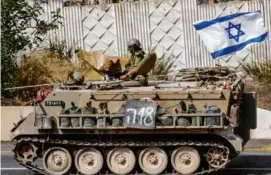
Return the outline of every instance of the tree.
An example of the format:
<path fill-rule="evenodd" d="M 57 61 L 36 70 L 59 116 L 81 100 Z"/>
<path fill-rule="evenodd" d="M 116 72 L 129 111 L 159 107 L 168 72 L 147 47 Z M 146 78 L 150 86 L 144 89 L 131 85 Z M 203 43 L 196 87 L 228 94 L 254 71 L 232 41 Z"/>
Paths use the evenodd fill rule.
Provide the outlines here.
<path fill-rule="evenodd" d="M 8 91 L 4 91 L 4 88 L 9 87 L 16 86 L 16 78 L 18 74 L 18 66 L 16 62 L 16 55 L 18 52 L 27 48 L 37 47 L 42 41 L 44 37 L 47 34 L 49 30 L 57 29 L 59 24 L 61 24 L 61 16 L 59 15 L 60 9 L 59 9 L 52 13 L 52 21 L 50 22 L 41 19 L 40 16 L 45 11 L 42 7 L 42 1 L 36 2 L 32 5 L 27 2 L 27 0 L 2 0 L 1 3 L 1 61 L 1 95 L 9 95 Z M 31 30 L 31 33 L 28 31 Z"/>

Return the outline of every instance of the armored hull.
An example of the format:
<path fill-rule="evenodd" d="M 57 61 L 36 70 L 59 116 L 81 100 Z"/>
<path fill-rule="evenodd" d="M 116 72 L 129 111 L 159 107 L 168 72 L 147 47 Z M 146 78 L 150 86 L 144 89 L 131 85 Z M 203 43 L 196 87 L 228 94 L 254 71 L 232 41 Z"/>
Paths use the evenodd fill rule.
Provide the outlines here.
<path fill-rule="evenodd" d="M 144 87 L 128 87 L 121 82 L 109 83 L 92 82 L 92 87 L 78 86 L 58 85 L 54 90 L 28 117 L 21 120 L 12 131 L 11 139 L 15 145 L 14 151 L 15 159 L 24 166 L 38 173 L 59 175 L 66 174 L 168 174 L 176 173 L 183 174 L 205 174 L 225 168 L 229 161 L 243 150 L 243 139 L 234 132 L 241 126 L 242 114 L 239 109 L 238 97 L 236 97 L 236 92 L 229 88 L 200 86 L 198 82 L 174 82 L 164 81 L 162 82 L 150 82 Z M 35 160 L 41 158 L 43 161 L 43 167 L 35 167 Z"/>

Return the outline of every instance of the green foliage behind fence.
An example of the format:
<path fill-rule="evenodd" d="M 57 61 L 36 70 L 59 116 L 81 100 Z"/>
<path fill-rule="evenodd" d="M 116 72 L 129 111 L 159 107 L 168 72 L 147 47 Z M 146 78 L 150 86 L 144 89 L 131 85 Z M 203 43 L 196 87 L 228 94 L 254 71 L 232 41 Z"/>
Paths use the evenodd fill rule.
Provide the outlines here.
<path fill-rule="evenodd" d="M 19 73 L 18 68 L 17 61 L 17 57 L 18 52 L 26 49 L 30 49 L 39 45 L 47 34 L 49 30 L 56 29 L 61 22 L 61 17 L 59 14 L 59 10 L 52 12 L 52 21 L 48 22 L 40 18 L 44 11 L 41 1 L 36 1 L 33 5 L 29 4 L 26 0 L 2 0 L 1 3 L 1 75 L 2 73 L 1 82 L 1 95 L 9 96 L 12 95 L 9 91 L 4 91 L 5 88 L 17 85 L 17 77 Z"/>

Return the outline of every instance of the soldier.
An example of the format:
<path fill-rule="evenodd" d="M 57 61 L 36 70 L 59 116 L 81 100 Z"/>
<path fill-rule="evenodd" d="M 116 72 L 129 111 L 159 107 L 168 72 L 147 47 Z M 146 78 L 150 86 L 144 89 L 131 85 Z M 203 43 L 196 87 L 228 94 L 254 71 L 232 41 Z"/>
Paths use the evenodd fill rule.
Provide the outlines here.
<path fill-rule="evenodd" d="M 84 75 L 82 73 L 78 72 L 70 72 L 68 76 L 68 79 L 72 81 L 72 84 L 77 85 L 82 85 L 84 82 Z"/>
<path fill-rule="evenodd" d="M 138 39 L 131 39 L 128 43 L 128 51 L 130 52 L 131 56 L 129 61 L 124 72 L 124 75 L 120 76 L 121 81 L 122 80 L 131 79 L 135 79 L 138 75 L 142 75 L 145 79 L 147 77 L 147 73 L 153 68 L 156 61 L 156 55 L 155 53 L 151 53 L 146 57 L 145 58 L 145 53 L 142 49 L 142 47 Z"/>
<path fill-rule="evenodd" d="M 73 101 L 71 103 L 71 107 L 69 109 L 70 113 L 75 114 L 81 113 L 81 109 L 77 107 Z"/>
<path fill-rule="evenodd" d="M 121 70 L 121 67 L 120 60 L 115 61 L 115 62 L 111 60 L 106 60 L 103 65 L 97 72 L 101 72 L 109 76 L 110 77 L 118 78 L 122 80 L 134 80 L 134 79 L 146 81 L 147 73 L 154 67 L 156 60 L 156 54 L 152 52 L 146 57 L 145 58 L 145 53 L 142 49 L 142 47 L 138 39 L 132 39 L 128 41 L 128 50 L 130 54 L 130 58 L 127 63 L 124 70 Z M 137 75 L 142 75 L 141 77 Z"/>
<path fill-rule="evenodd" d="M 132 39 L 128 41 L 128 51 L 130 52 L 131 56 L 127 65 L 125 66 L 124 75 L 121 76 L 120 79 L 125 79 L 129 78 L 134 79 L 136 75 L 135 76 L 135 71 L 132 71 L 134 68 L 138 66 L 140 62 L 144 59 L 145 53 L 142 49 L 142 47 L 138 39 Z"/>
<path fill-rule="evenodd" d="M 69 109 L 70 114 L 81 114 L 81 109 L 77 107 L 73 101 L 71 103 L 71 107 Z M 80 123 L 80 121 L 78 117 L 71 117 L 71 123 L 72 127 L 79 127 Z"/>

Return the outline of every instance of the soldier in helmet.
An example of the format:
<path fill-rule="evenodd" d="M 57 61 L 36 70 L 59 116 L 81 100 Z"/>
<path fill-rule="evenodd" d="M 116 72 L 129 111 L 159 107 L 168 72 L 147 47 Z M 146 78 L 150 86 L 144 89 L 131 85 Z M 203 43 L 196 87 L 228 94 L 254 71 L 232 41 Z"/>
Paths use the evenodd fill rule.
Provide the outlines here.
<path fill-rule="evenodd" d="M 138 39 L 132 39 L 128 41 L 128 50 L 130 53 L 130 59 L 127 65 L 126 64 L 126 68 L 123 73 L 125 74 L 120 77 L 121 80 L 128 79 L 133 79 L 137 76 L 137 72 L 136 69 L 141 62 L 144 58 L 145 57 L 145 53 L 142 49 L 141 43 L 140 43 Z M 145 76 L 147 75 L 142 75 Z"/>
<path fill-rule="evenodd" d="M 128 51 L 130 52 L 131 56 L 129 62 L 126 67 L 126 69 L 124 72 L 124 76 L 123 74 L 120 78 L 121 80 L 132 79 L 142 80 L 143 84 L 144 83 L 146 82 L 146 78 L 149 71 L 154 68 L 156 60 L 157 55 L 153 52 L 149 53 L 146 57 L 145 54 L 145 53 L 142 49 L 142 47 L 138 39 L 131 39 L 128 43 Z"/>
<path fill-rule="evenodd" d="M 138 39 L 132 39 L 128 41 L 128 50 L 130 54 L 130 58 L 127 63 L 125 67 L 125 70 L 120 70 L 116 68 L 119 66 L 117 66 L 120 61 L 119 60 L 114 63 L 113 65 L 113 61 L 108 60 L 110 61 L 105 62 L 101 69 L 97 71 L 107 74 L 110 77 L 118 78 L 122 80 L 136 80 L 134 79 L 146 81 L 147 73 L 154 67 L 156 60 L 156 54 L 154 53 L 149 53 L 147 57 L 145 57 L 145 53 L 142 49 L 141 43 L 140 43 Z M 141 75 L 143 76 L 138 76 Z"/>
<path fill-rule="evenodd" d="M 74 85 L 82 85 L 84 82 L 84 75 L 82 73 L 78 72 L 71 72 L 70 74 L 69 72 L 68 79 L 70 79 Z"/>

